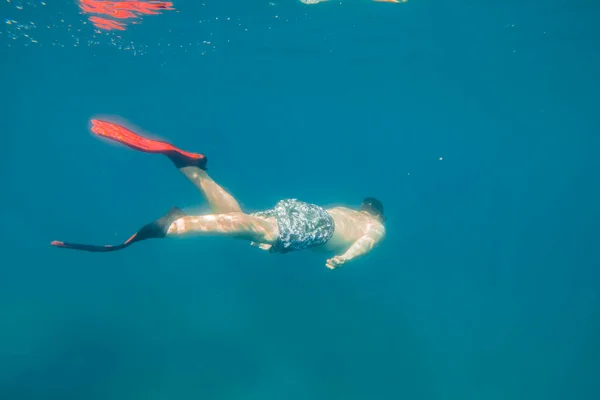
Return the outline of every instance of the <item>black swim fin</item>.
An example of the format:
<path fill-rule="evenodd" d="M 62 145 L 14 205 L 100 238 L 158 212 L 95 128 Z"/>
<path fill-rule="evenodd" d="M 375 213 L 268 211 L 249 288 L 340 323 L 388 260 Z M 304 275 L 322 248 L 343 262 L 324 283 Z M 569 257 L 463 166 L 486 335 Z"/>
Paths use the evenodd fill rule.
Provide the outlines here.
<path fill-rule="evenodd" d="M 70 249 L 92 252 L 109 252 L 123 249 L 134 243 L 148 239 L 165 238 L 169 227 L 173 222 L 182 217 L 186 216 L 184 211 L 177 207 L 172 207 L 168 213 L 159 219 L 143 226 L 140 230 L 131 236 L 128 240 L 121 244 L 117 245 L 94 245 L 73 243 L 58 241 L 51 242 L 52 247 L 53 246 Z"/>

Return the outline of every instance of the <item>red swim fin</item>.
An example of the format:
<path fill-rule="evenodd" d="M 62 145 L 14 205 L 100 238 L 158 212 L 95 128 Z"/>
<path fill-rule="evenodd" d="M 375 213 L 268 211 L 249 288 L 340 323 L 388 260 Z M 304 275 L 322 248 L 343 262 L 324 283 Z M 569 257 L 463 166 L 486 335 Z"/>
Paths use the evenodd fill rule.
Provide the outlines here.
<path fill-rule="evenodd" d="M 167 142 L 145 138 L 133 132 L 122 126 L 110 122 L 93 119 L 91 129 L 95 134 L 112 140 L 139 151 L 150 153 L 162 154 L 166 156 L 179 168 L 187 166 L 195 166 L 206 170 L 207 158 L 203 154 L 187 152 L 180 149 Z"/>
<path fill-rule="evenodd" d="M 168 213 L 159 219 L 144 226 L 127 240 L 124 243 L 116 245 L 94 245 L 56 241 L 52 241 L 50 245 L 57 247 L 92 252 L 109 252 L 123 249 L 136 242 L 149 239 L 163 238 L 166 236 L 168 229 L 173 222 L 182 217 L 186 216 L 185 212 L 177 207 L 172 207 Z"/>

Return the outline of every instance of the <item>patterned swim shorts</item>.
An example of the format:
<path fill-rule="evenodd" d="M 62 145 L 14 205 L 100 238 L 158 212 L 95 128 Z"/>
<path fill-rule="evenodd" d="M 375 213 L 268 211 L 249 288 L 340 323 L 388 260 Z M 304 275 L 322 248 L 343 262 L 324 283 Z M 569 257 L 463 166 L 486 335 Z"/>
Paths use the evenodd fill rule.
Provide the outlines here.
<path fill-rule="evenodd" d="M 266 218 L 273 217 L 276 219 L 279 231 L 279 237 L 276 243 L 271 247 L 270 251 L 273 252 L 285 253 L 293 251 L 297 251 L 324 244 L 331 238 L 334 232 L 335 226 L 333 218 L 321 207 L 303 202 L 296 199 L 285 199 L 278 202 L 273 209 L 250 214 Z"/>

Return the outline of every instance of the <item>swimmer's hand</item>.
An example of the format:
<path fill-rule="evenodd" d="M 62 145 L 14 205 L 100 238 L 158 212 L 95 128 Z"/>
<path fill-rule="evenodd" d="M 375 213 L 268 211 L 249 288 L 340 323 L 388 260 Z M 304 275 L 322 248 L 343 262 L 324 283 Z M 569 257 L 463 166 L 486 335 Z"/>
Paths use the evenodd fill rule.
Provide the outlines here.
<path fill-rule="evenodd" d="M 271 244 L 257 243 L 252 241 L 251 244 L 252 246 L 260 248 L 262 250 L 269 251 L 272 246 Z"/>
<path fill-rule="evenodd" d="M 344 264 L 347 260 L 344 256 L 335 256 L 334 258 L 328 259 L 326 263 L 326 267 L 333 270 L 334 269 Z"/>

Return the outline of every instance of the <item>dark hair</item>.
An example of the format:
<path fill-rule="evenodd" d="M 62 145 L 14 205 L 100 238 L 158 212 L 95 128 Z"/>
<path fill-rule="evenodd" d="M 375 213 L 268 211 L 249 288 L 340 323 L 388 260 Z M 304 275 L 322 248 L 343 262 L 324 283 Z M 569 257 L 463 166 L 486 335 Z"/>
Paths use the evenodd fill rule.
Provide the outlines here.
<path fill-rule="evenodd" d="M 374 216 L 379 218 L 383 221 L 385 221 L 383 203 L 377 199 L 372 197 L 368 197 L 363 200 L 360 210 L 365 211 Z"/>

